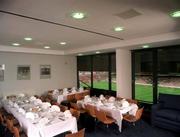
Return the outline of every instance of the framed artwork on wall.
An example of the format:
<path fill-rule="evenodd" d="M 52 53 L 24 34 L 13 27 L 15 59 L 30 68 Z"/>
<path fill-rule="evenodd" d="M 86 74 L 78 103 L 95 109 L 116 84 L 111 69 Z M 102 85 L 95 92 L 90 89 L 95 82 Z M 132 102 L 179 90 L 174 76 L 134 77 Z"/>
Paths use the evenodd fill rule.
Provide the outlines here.
<path fill-rule="evenodd" d="M 4 81 L 4 76 L 5 64 L 0 64 L 0 81 Z"/>
<path fill-rule="evenodd" d="M 40 65 L 40 79 L 47 79 L 51 78 L 51 65 Z"/>
<path fill-rule="evenodd" d="M 30 74 L 31 76 L 30 71 L 30 65 L 18 65 L 17 68 L 17 80 L 30 80 Z"/>

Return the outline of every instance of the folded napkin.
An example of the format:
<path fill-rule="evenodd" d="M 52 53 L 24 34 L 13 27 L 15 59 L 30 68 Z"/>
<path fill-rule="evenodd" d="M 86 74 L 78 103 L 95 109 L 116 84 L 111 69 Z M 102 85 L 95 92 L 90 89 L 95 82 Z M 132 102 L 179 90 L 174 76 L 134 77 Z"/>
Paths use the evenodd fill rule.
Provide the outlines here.
<path fill-rule="evenodd" d="M 14 103 L 10 100 L 9 99 L 8 103 L 10 106 L 14 106 Z"/>
<path fill-rule="evenodd" d="M 135 116 L 138 109 L 138 108 L 137 104 L 132 104 L 130 105 L 131 109 L 129 112 L 129 114 Z"/>
<path fill-rule="evenodd" d="M 29 100 L 32 102 L 37 99 L 36 98 L 35 96 L 31 96 Z"/>
<path fill-rule="evenodd" d="M 50 109 L 50 112 L 55 112 L 53 111 L 57 112 L 60 112 L 60 108 L 56 105 L 52 105 Z"/>
<path fill-rule="evenodd" d="M 121 103 L 123 108 L 128 107 L 129 107 L 129 102 L 124 99 L 120 101 L 122 102 Z"/>
<path fill-rule="evenodd" d="M 68 91 L 68 89 L 66 88 L 64 88 L 63 91 L 64 92 Z"/>
<path fill-rule="evenodd" d="M 45 118 L 40 119 L 38 124 L 41 126 L 43 126 L 47 124 L 50 120 L 48 118 L 44 117 Z"/>
<path fill-rule="evenodd" d="M 67 118 L 71 118 L 72 116 L 71 112 L 68 110 L 67 109 L 64 113 L 64 116 Z"/>
<path fill-rule="evenodd" d="M 17 95 L 19 96 L 17 97 L 24 97 L 26 95 L 22 93 L 21 93 Z"/>
<path fill-rule="evenodd" d="M 48 102 L 44 102 L 41 104 L 43 109 L 47 109 L 52 105 Z"/>
<path fill-rule="evenodd" d="M 100 100 L 104 100 L 105 99 L 104 95 L 101 94 L 99 97 Z"/>
<path fill-rule="evenodd" d="M 20 108 L 17 110 L 24 115 L 25 115 L 26 111 L 24 109 Z"/>
<path fill-rule="evenodd" d="M 72 87 L 71 90 L 74 91 L 72 90 L 76 91 L 76 87 Z"/>
<path fill-rule="evenodd" d="M 76 93 L 76 90 L 72 90 L 72 93 Z"/>
<path fill-rule="evenodd" d="M 30 112 L 27 112 L 25 115 L 26 118 L 33 120 L 35 119 L 35 117 L 34 113 Z"/>
<path fill-rule="evenodd" d="M 65 90 L 64 92 L 63 90 L 63 95 L 67 95 L 69 92 Z"/>
<path fill-rule="evenodd" d="M 110 102 L 114 102 L 115 101 L 115 97 L 112 97 L 112 96 L 107 100 Z"/>
<path fill-rule="evenodd" d="M 42 100 L 38 99 L 36 99 L 35 101 L 34 99 L 34 104 L 39 105 L 37 104 L 42 104 Z"/>
<path fill-rule="evenodd" d="M 17 103 L 13 103 L 15 104 L 13 106 L 18 109 L 19 107 Z"/>
<path fill-rule="evenodd" d="M 57 90 L 56 88 L 53 92 L 53 95 L 60 93 L 59 92 L 58 88 Z"/>
<path fill-rule="evenodd" d="M 102 106 L 104 104 L 99 100 L 96 105 L 98 106 Z"/>

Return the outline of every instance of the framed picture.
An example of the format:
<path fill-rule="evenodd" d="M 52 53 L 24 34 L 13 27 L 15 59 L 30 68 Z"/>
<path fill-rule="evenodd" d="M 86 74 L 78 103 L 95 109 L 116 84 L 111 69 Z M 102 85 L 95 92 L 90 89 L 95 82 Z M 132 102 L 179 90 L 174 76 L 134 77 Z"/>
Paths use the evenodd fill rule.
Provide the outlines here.
<path fill-rule="evenodd" d="M 17 68 L 17 80 L 30 80 L 30 65 L 18 65 Z"/>
<path fill-rule="evenodd" d="M 40 79 L 49 79 L 51 76 L 51 65 L 40 65 Z"/>
<path fill-rule="evenodd" d="M 4 76 L 5 64 L 0 64 L 0 81 L 4 81 Z"/>

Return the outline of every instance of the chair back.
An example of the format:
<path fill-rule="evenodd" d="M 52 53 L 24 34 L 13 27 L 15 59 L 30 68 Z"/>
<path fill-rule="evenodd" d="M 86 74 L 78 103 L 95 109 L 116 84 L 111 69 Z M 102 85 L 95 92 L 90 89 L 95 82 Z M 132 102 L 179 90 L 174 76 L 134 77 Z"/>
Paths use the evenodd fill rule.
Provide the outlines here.
<path fill-rule="evenodd" d="M 59 105 L 61 111 L 64 112 L 69 109 L 68 108 L 68 107 L 63 105 Z"/>
<path fill-rule="evenodd" d="M 95 109 L 96 117 L 99 121 L 103 122 L 106 121 L 106 113 L 104 111 Z"/>
<path fill-rule="evenodd" d="M 70 113 L 71 111 L 72 116 L 76 117 L 77 121 L 79 120 L 80 115 L 80 111 L 76 110 L 77 109 L 70 108 Z"/>
<path fill-rule="evenodd" d="M 19 133 L 19 129 L 18 128 L 14 126 L 12 129 L 13 131 L 14 137 L 20 137 Z"/>
<path fill-rule="evenodd" d="M 4 121 L 1 111 L 0 113 L 0 123 L 3 123 Z"/>
<path fill-rule="evenodd" d="M 71 102 L 71 101 L 75 100 L 75 95 L 73 94 L 69 95 L 67 95 L 67 101 Z"/>
<path fill-rule="evenodd" d="M 77 110 L 79 109 L 76 103 L 70 102 L 71 107 Z"/>
<path fill-rule="evenodd" d="M 12 131 L 13 125 L 13 120 L 8 119 L 6 120 L 7 126 L 7 128 L 10 130 L 8 131 Z"/>
<path fill-rule="evenodd" d="M 76 94 L 75 95 L 75 99 L 78 100 L 82 100 L 84 97 L 83 93 L 78 93 Z"/>
<path fill-rule="evenodd" d="M 86 108 L 90 116 L 91 115 L 92 117 L 96 117 L 95 106 L 88 104 L 87 103 Z"/>
<path fill-rule="evenodd" d="M 64 137 L 84 137 L 85 131 L 85 129 L 81 129 L 81 130 L 75 133 L 69 134 L 68 134 Z"/>
<path fill-rule="evenodd" d="M 136 121 L 140 119 L 143 113 L 144 108 L 143 107 L 137 110 L 135 118 L 136 118 Z"/>
<path fill-rule="evenodd" d="M 90 90 L 84 90 L 87 91 L 83 93 L 83 96 L 90 95 Z"/>
<path fill-rule="evenodd" d="M 138 101 L 136 100 L 130 99 L 126 99 L 129 103 L 138 104 Z"/>

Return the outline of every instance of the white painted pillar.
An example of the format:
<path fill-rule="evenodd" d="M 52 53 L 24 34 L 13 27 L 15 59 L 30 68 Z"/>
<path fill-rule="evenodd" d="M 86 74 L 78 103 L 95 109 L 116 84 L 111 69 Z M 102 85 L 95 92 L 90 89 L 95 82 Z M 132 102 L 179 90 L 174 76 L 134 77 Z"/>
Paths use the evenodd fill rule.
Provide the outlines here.
<path fill-rule="evenodd" d="M 116 77 L 117 81 L 117 96 L 120 97 L 128 98 L 132 98 L 132 84 L 131 67 L 131 52 L 130 50 L 120 49 L 116 49 L 116 71 L 117 79 Z"/>

